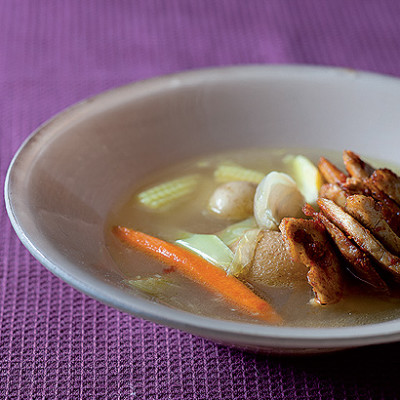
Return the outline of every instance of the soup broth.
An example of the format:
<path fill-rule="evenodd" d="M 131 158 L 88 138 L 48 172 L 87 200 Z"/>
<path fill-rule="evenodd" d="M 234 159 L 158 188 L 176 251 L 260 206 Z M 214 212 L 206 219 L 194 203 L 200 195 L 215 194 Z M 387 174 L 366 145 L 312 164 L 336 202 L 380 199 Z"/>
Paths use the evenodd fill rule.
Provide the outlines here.
<path fill-rule="evenodd" d="M 259 149 L 237 151 L 198 158 L 166 168 L 149 176 L 134 188 L 110 213 L 107 225 L 107 238 L 108 248 L 128 287 L 130 281 L 154 277 L 158 283 L 153 291 L 142 290 L 142 295 L 152 300 L 174 308 L 214 318 L 255 323 L 263 323 L 233 307 L 221 297 L 176 272 L 169 270 L 167 266 L 157 262 L 122 243 L 110 233 L 113 226 L 118 225 L 129 227 L 168 241 L 173 241 L 190 233 L 215 234 L 235 222 L 220 218 L 208 210 L 208 200 L 218 185 L 213 174 L 220 164 L 234 164 L 266 174 L 272 171 L 292 173 L 284 160 L 287 155 L 300 154 L 306 156 L 316 164 L 321 155 L 328 158 L 338 166 L 342 166 L 341 153 L 301 149 Z M 346 283 L 348 288 L 343 299 L 335 305 L 313 305 L 313 291 L 307 282 L 289 287 L 273 287 L 255 282 L 245 282 L 259 296 L 267 300 L 282 317 L 287 326 L 322 327 L 348 326 L 381 322 L 400 317 L 400 298 L 396 291 L 390 297 L 374 293 L 364 286 L 355 285 L 350 277 Z M 194 174 L 198 177 L 197 187 L 191 194 L 171 205 L 168 209 L 150 210 L 138 201 L 138 194 L 153 186 L 182 176 Z M 378 167 L 384 163 L 373 161 L 374 165 Z M 136 286 L 129 289 L 136 291 L 141 289 Z"/>

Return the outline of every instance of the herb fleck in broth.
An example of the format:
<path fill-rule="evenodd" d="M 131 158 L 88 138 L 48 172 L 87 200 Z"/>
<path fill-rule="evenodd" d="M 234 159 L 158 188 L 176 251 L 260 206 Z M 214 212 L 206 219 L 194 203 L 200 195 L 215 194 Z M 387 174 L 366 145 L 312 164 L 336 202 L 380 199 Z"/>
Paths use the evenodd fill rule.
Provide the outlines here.
<path fill-rule="evenodd" d="M 302 154 L 316 164 L 321 154 L 338 166 L 342 166 L 341 153 L 301 149 L 295 150 L 291 149 L 285 150 L 258 149 L 232 152 L 214 155 L 173 166 L 152 175 L 135 187 L 128 199 L 114 209 L 109 215 L 107 232 L 108 247 L 121 273 L 127 281 L 156 277 L 156 283 L 150 292 L 144 288 L 138 287 L 146 296 L 157 302 L 176 308 L 206 316 L 222 319 L 256 323 L 264 323 L 235 309 L 220 296 L 215 294 L 164 265 L 123 244 L 110 233 L 113 226 L 118 225 L 130 227 L 167 241 L 173 241 L 190 233 L 215 234 L 235 222 L 219 218 L 208 211 L 208 200 L 218 185 L 213 174 L 220 164 L 234 164 L 266 174 L 272 171 L 284 172 L 290 175 L 292 171 L 284 161 L 285 157 L 290 154 Z M 259 296 L 267 300 L 282 317 L 288 326 L 326 327 L 359 325 L 386 321 L 400 317 L 400 297 L 396 295 L 390 297 L 374 294 L 365 287 L 352 286 L 351 279 L 345 284 L 353 288 L 338 304 L 324 306 L 312 305 L 313 293 L 309 284 L 305 281 L 292 287 L 274 287 L 256 282 L 246 282 Z M 165 210 L 153 210 L 146 207 L 138 201 L 138 194 L 156 185 L 184 176 L 196 176 L 197 189 Z M 375 166 L 385 165 L 374 161 Z"/>

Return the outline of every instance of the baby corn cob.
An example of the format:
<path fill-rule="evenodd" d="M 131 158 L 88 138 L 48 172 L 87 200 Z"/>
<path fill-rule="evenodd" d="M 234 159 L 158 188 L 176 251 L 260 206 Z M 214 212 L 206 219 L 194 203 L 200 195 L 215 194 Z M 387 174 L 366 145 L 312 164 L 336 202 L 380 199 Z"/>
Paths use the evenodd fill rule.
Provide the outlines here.
<path fill-rule="evenodd" d="M 150 209 L 157 210 L 171 206 L 173 202 L 178 200 L 194 192 L 199 181 L 199 175 L 187 175 L 161 184 L 160 184 L 142 192 L 138 195 L 138 201 Z"/>
<path fill-rule="evenodd" d="M 264 178 L 265 174 L 254 170 L 245 168 L 238 165 L 230 164 L 222 164 L 217 167 L 214 173 L 215 180 L 220 183 L 223 183 L 235 181 L 244 181 L 256 183 L 260 183 L 263 178 Z"/>

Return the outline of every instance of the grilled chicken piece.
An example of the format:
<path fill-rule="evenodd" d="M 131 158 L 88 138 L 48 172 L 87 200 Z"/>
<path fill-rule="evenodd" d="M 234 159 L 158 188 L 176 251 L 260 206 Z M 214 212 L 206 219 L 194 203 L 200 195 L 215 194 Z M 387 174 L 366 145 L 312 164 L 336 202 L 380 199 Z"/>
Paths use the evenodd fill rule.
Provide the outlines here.
<path fill-rule="evenodd" d="M 395 279 L 400 283 L 400 258 L 391 253 L 373 236 L 369 230 L 362 225 L 355 219 L 332 201 L 327 199 L 320 198 L 317 202 L 321 210 L 326 217 L 353 239 L 360 248 L 372 256 L 377 261 L 379 265 L 392 274 Z"/>
<path fill-rule="evenodd" d="M 330 161 L 323 157 L 321 157 L 318 164 L 318 168 L 324 178 L 328 183 L 333 184 L 342 183 L 346 181 L 346 175 L 333 164 Z"/>
<path fill-rule="evenodd" d="M 388 169 L 378 169 L 371 175 L 370 179 L 377 188 L 382 191 L 399 205 L 400 205 L 400 177 L 390 170 Z"/>
<path fill-rule="evenodd" d="M 347 212 L 355 218 L 373 233 L 387 249 L 397 255 L 400 253 L 400 239 L 385 220 L 376 202 L 373 198 L 362 195 L 352 195 L 347 198 L 345 209 Z"/>
<path fill-rule="evenodd" d="M 296 262 L 300 262 L 306 265 L 309 269 L 307 276 L 308 282 L 312 286 L 316 300 L 321 305 L 338 303 L 343 295 L 343 280 L 340 262 L 330 244 L 324 226 L 312 220 L 299 219 L 293 218 L 284 218 L 279 227 L 282 233 L 286 246 L 292 257 Z"/>
<path fill-rule="evenodd" d="M 313 221 L 286 217 L 279 226 L 287 247 L 294 259 L 305 264 L 309 267 L 308 279 L 315 293 L 318 302 L 325 304 L 336 302 L 342 295 L 342 278 L 338 260 L 329 243 L 328 236 L 332 239 L 334 246 L 348 263 L 348 268 L 356 277 L 375 288 L 379 292 L 386 294 L 391 293 L 385 280 L 387 276 L 384 271 L 389 272 L 395 281 L 400 282 L 400 177 L 388 169 L 380 169 L 376 170 L 351 151 L 343 151 L 343 160 L 349 177 L 322 156 L 318 166 L 327 183 L 321 187 L 318 202 L 321 212 L 317 212 L 307 203 L 302 210 L 306 215 L 312 217 Z M 329 262 L 331 267 L 327 268 Z"/>
<path fill-rule="evenodd" d="M 387 285 L 375 269 L 369 256 L 363 251 L 351 240 L 334 224 L 330 221 L 321 213 L 315 211 L 311 205 L 307 204 L 303 207 L 304 214 L 313 218 L 323 224 L 341 254 L 348 263 L 352 274 L 365 283 L 373 287 L 379 292 L 389 294 L 389 289 Z"/>
<path fill-rule="evenodd" d="M 382 212 L 382 216 L 396 235 L 400 237 L 400 207 L 387 195 L 381 190 L 376 187 L 371 178 L 361 180 L 360 178 L 347 178 L 345 183 L 341 184 L 341 187 L 348 196 L 356 194 L 360 194 L 372 197 L 376 202 L 376 208 Z M 323 193 L 319 196 L 330 199 L 343 208 L 344 208 L 346 203 L 335 201 L 335 198 L 328 196 Z"/>
<path fill-rule="evenodd" d="M 339 185 L 337 184 L 333 184 L 327 183 L 329 184 L 323 184 L 321 187 L 319 194 L 320 197 L 329 199 L 333 201 L 337 204 L 343 208 L 346 202 L 347 195 L 346 191 Z"/>
<path fill-rule="evenodd" d="M 360 158 L 358 155 L 350 151 L 343 151 L 343 159 L 346 169 L 350 176 L 355 178 L 362 179 L 369 178 L 374 171 L 373 167 L 362 160 Z"/>
<path fill-rule="evenodd" d="M 368 192 L 377 202 L 378 207 L 380 207 L 383 216 L 386 221 L 396 234 L 400 237 L 400 209 L 399 205 L 395 202 L 387 195 L 382 191 L 377 188 L 374 184 L 371 179 L 369 179 L 364 181 L 364 184 Z"/>
<path fill-rule="evenodd" d="M 342 189 L 346 191 L 349 195 L 354 194 L 363 194 L 368 190 L 365 184 L 365 180 L 362 180 L 358 178 L 350 177 L 342 184 Z"/>

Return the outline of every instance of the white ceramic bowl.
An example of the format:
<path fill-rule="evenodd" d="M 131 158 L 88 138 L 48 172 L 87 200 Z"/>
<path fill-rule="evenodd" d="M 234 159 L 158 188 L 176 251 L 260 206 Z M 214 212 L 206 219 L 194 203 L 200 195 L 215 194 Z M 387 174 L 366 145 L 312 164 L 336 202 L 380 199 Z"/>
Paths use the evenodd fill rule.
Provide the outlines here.
<path fill-rule="evenodd" d="M 14 228 L 24 245 L 50 271 L 79 290 L 109 305 L 155 322 L 174 327 L 223 343 L 251 349 L 294 353 L 313 352 L 395 341 L 400 339 L 400 320 L 358 327 L 324 329 L 274 327 L 232 322 L 202 317 L 157 304 L 126 288 L 105 246 L 104 223 L 110 208 L 138 180 L 148 173 L 172 162 L 207 153 L 246 147 L 311 147 L 333 149 L 354 149 L 362 154 L 397 162 L 400 140 L 400 81 L 394 78 L 342 69 L 298 66 L 246 66 L 187 72 L 159 78 L 118 88 L 82 102 L 64 111 L 42 126 L 28 138 L 12 161 L 7 177 L 5 191 L 7 209 Z"/>

